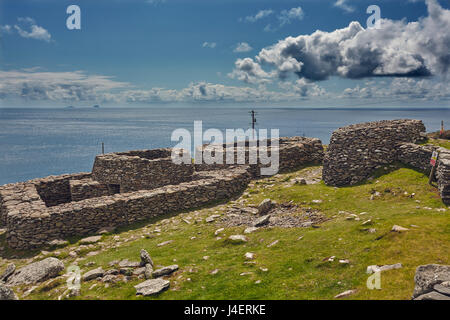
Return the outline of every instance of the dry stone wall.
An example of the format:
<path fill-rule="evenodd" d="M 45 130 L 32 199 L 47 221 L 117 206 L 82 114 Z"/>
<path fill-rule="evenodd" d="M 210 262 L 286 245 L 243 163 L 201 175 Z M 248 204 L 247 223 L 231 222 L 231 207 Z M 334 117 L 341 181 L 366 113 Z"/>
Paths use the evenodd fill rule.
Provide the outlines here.
<path fill-rule="evenodd" d="M 433 151 L 437 151 L 438 147 L 431 145 L 419 145 L 411 143 L 403 143 L 398 146 L 397 152 L 397 160 L 403 163 L 425 172 L 429 173 L 431 169 L 430 161 Z"/>
<path fill-rule="evenodd" d="M 277 151 L 279 154 L 279 172 L 283 172 L 294 169 L 306 164 L 313 163 L 318 164 L 322 162 L 324 153 L 322 144 L 320 140 L 315 138 L 296 137 L 284 138 L 278 138 L 278 147 L 271 148 L 273 139 L 265 140 L 261 142 L 257 141 L 254 145 L 246 141 L 245 146 L 237 143 L 220 145 L 204 145 L 196 151 L 202 153 L 202 158 L 206 155 L 212 155 L 220 159 L 222 163 L 215 163 L 209 164 L 207 163 L 195 164 L 196 171 L 207 170 L 214 170 L 223 169 L 239 163 L 249 166 L 252 177 L 256 178 L 261 177 L 261 168 L 267 167 L 271 164 L 263 164 L 260 157 L 258 155 L 258 151 L 263 151 L 271 158 L 271 151 Z M 233 164 L 227 164 L 227 153 L 232 153 Z M 238 154 L 244 154 L 244 162 L 239 162 Z"/>
<path fill-rule="evenodd" d="M 133 151 L 120 153 L 113 153 L 97 156 L 95 160 L 92 173 L 93 179 L 101 183 L 111 185 L 120 185 L 120 192 L 126 192 L 152 189 L 171 184 L 177 184 L 183 182 L 190 181 L 194 170 L 193 164 L 174 164 L 171 158 L 171 149 L 156 149 L 154 150 Z"/>
<path fill-rule="evenodd" d="M 107 185 L 99 183 L 98 181 L 92 180 L 93 179 L 89 178 L 78 180 L 70 180 L 70 193 L 72 201 L 80 201 L 86 199 L 103 196 L 112 195 L 118 192 Z"/>
<path fill-rule="evenodd" d="M 62 239 L 72 236 L 81 236 L 93 233 L 104 227 L 126 225 L 163 214 L 201 206 L 211 202 L 229 198 L 238 194 L 244 190 L 250 179 L 247 167 L 237 167 L 226 170 L 199 174 L 196 180 L 175 185 L 170 185 L 151 190 L 145 190 L 87 199 L 77 202 L 65 203 L 57 206 L 47 207 L 35 191 L 33 194 L 33 185 L 25 184 L 16 187 L 14 193 L 17 198 L 23 198 L 24 194 L 17 193 L 21 188 L 33 196 L 33 202 L 23 206 L 19 206 L 14 210 L 10 208 L 7 218 L 7 240 L 9 247 L 17 249 L 27 249 L 39 247 L 55 239 Z"/>
<path fill-rule="evenodd" d="M 438 184 L 438 188 L 442 199 L 445 204 L 450 205 L 450 150 L 443 148 L 438 148 L 439 156 L 438 165 L 437 169 L 436 176 Z"/>
<path fill-rule="evenodd" d="M 333 132 L 328 149 L 324 158 L 323 179 L 326 184 L 336 186 L 352 185 L 360 182 L 369 177 L 378 166 L 388 164 L 397 160 L 397 151 L 401 143 L 414 143 L 423 140 L 425 131 L 425 127 L 421 120 L 395 120 L 371 122 L 343 127 Z"/>

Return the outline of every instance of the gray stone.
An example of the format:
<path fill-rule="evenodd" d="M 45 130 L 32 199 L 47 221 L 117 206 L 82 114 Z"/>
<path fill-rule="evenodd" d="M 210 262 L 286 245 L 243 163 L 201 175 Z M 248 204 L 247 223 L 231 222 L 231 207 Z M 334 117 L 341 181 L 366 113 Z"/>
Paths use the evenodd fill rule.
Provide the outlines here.
<path fill-rule="evenodd" d="M 234 243 L 243 243 L 248 241 L 248 239 L 243 235 L 232 235 L 228 237 L 229 240 Z"/>
<path fill-rule="evenodd" d="M 400 233 L 406 231 L 410 230 L 409 229 L 396 225 L 394 225 L 391 230 L 391 231 Z"/>
<path fill-rule="evenodd" d="M 450 287 L 442 285 L 443 284 L 437 284 L 433 287 L 436 292 L 449 296 L 450 296 Z"/>
<path fill-rule="evenodd" d="M 145 272 L 146 268 L 144 267 L 140 267 L 142 268 L 138 268 L 133 271 L 133 276 L 137 276 L 145 274 Z"/>
<path fill-rule="evenodd" d="M 446 301 L 450 301 L 450 297 L 434 291 L 421 295 L 414 299 L 415 300 L 435 300 Z"/>
<path fill-rule="evenodd" d="M 136 291 L 136 295 L 138 295 L 149 296 L 158 294 L 168 289 L 170 285 L 170 282 L 166 280 L 160 278 L 158 279 L 153 279 L 147 280 L 135 286 Z"/>
<path fill-rule="evenodd" d="M 260 227 L 269 223 L 270 219 L 270 215 L 267 215 L 263 216 L 259 218 L 254 222 L 253 226 L 256 227 Z"/>
<path fill-rule="evenodd" d="M 6 269 L 0 277 L 0 282 L 3 281 L 5 281 L 6 282 L 8 278 L 9 277 L 13 274 L 16 269 L 16 267 L 14 263 L 11 263 L 10 265 L 9 263 Z"/>
<path fill-rule="evenodd" d="M 36 262 L 30 264 L 14 272 L 7 280 L 7 284 L 13 286 L 25 284 L 35 284 L 57 276 L 65 269 L 63 262 L 58 259 L 53 257 L 50 257 L 43 260 Z"/>
<path fill-rule="evenodd" d="M 265 199 L 259 204 L 258 209 L 258 214 L 260 215 L 264 215 L 269 212 L 273 205 L 271 199 Z"/>
<path fill-rule="evenodd" d="M 151 279 L 152 277 L 153 270 L 153 266 L 149 264 L 145 265 L 145 270 L 144 275 L 146 279 Z"/>
<path fill-rule="evenodd" d="M 149 254 L 145 249 L 141 249 L 140 254 L 141 261 L 141 265 L 146 266 L 148 264 L 149 264 L 153 267 L 154 265 L 150 255 Z"/>
<path fill-rule="evenodd" d="M 156 278 L 168 275 L 174 272 L 179 269 L 178 265 L 170 265 L 156 270 L 152 272 L 152 276 L 155 278 Z"/>
<path fill-rule="evenodd" d="M 120 261 L 118 265 L 119 265 L 120 268 L 136 268 L 141 266 L 141 264 L 140 262 L 130 261 L 128 259 L 124 259 Z"/>
<path fill-rule="evenodd" d="M 18 300 L 18 298 L 17 296 L 12 289 L 4 285 L 0 284 L 0 301 L 9 300 Z"/>
<path fill-rule="evenodd" d="M 84 238 L 80 240 L 80 244 L 93 244 L 99 242 L 101 240 L 102 236 L 98 235 L 100 236 L 93 236 Z"/>
<path fill-rule="evenodd" d="M 440 284 L 443 282 L 450 281 L 450 266 L 444 265 L 431 264 L 419 266 L 416 270 L 415 277 L 414 276 L 415 285 L 414 292 L 412 297 L 415 298 L 426 293 L 431 292 L 436 284 Z"/>
<path fill-rule="evenodd" d="M 88 281 L 101 277 L 103 277 L 104 273 L 104 271 L 101 266 L 98 268 L 94 269 L 87 272 L 83 274 L 82 279 L 84 281 Z"/>
<path fill-rule="evenodd" d="M 254 232 L 258 230 L 260 228 L 256 227 L 249 227 L 245 229 L 244 232 L 245 234 L 249 234 Z"/>
<path fill-rule="evenodd" d="M 53 240 L 48 243 L 50 246 L 54 246 L 59 247 L 65 246 L 69 244 L 69 241 L 66 240 L 56 239 L 54 240 Z"/>

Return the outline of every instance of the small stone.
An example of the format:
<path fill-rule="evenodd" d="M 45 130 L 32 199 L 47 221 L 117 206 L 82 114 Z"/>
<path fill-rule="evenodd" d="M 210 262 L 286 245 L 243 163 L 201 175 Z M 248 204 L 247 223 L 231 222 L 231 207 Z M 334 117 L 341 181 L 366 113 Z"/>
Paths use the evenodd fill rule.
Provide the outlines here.
<path fill-rule="evenodd" d="M 0 275 L 0 282 L 2 281 L 6 282 L 8 278 L 9 277 L 13 274 L 16 269 L 16 267 L 14 263 L 9 263 L 7 267 L 5 271 L 4 271 L 2 275 Z"/>
<path fill-rule="evenodd" d="M 347 259 L 341 259 L 340 258 L 339 263 L 344 264 L 348 264 L 351 262 Z"/>
<path fill-rule="evenodd" d="M 269 223 L 270 219 L 270 215 L 267 215 L 263 216 L 259 218 L 254 222 L 253 226 L 256 227 L 260 227 Z"/>
<path fill-rule="evenodd" d="M 248 241 L 248 239 L 243 235 L 232 235 L 228 237 L 229 240 L 234 243 L 243 243 Z"/>
<path fill-rule="evenodd" d="M 345 291 L 335 296 L 334 298 L 337 299 L 349 296 L 354 294 L 358 291 L 356 290 L 348 290 L 346 291 Z"/>
<path fill-rule="evenodd" d="M 48 243 L 50 246 L 54 246 L 59 247 L 68 245 L 69 243 L 68 241 L 59 239 L 54 239 L 56 240 L 53 240 Z"/>
<path fill-rule="evenodd" d="M 98 235 L 100 236 L 93 236 L 84 238 L 80 240 L 80 244 L 85 244 L 83 245 L 89 244 L 93 244 L 99 242 L 101 240 L 102 236 Z"/>
<path fill-rule="evenodd" d="M 268 248 L 273 246 L 277 244 L 279 241 L 280 240 L 276 240 L 274 241 L 268 245 L 267 246 Z"/>
<path fill-rule="evenodd" d="M 249 234 L 254 232 L 258 230 L 260 228 L 254 227 L 249 227 L 245 229 L 244 232 L 245 234 Z"/>
<path fill-rule="evenodd" d="M 372 224 L 372 219 L 371 221 L 370 219 L 362 223 L 363 226 Z"/>
<path fill-rule="evenodd" d="M 250 275 L 253 273 L 251 272 L 244 272 L 239 275 L 242 276 Z"/>
<path fill-rule="evenodd" d="M 319 204 L 323 202 L 323 200 L 312 200 L 312 203 Z"/>
<path fill-rule="evenodd" d="M 118 264 L 120 268 L 136 268 L 141 266 L 141 263 L 139 262 L 134 261 L 130 261 L 127 259 L 122 259 Z"/>
<path fill-rule="evenodd" d="M 0 283 L 0 301 L 11 300 L 18 300 L 18 298 L 17 296 L 12 289 Z"/>
<path fill-rule="evenodd" d="M 410 230 L 409 229 L 396 225 L 394 225 L 391 230 L 391 231 L 400 233 L 406 231 Z"/>
<path fill-rule="evenodd" d="M 170 281 L 166 280 L 160 278 L 158 279 L 153 279 L 147 280 L 135 286 L 136 291 L 136 295 L 138 295 L 149 296 L 158 294 L 168 289 L 170 285 Z"/>
<path fill-rule="evenodd" d="M 221 229 L 217 229 L 214 234 L 216 236 L 217 236 L 224 231 L 224 228 L 219 228 Z"/>
<path fill-rule="evenodd" d="M 256 282 L 255 280 L 255 284 L 260 284 L 261 282 L 261 280 L 257 280 Z"/>
<path fill-rule="evenodd" d="M 265 199 L 259 204 L 258 209 L 258 213 L 259 215 L 263 215 L 270 211 L 271 207 L 272 209 L 273 204 L 271 200 L 272 199 Z"/>
<path fill-rule="evenodd" d="M 255 256 L 255 254 L 250 252 L 246 252 L 248 253 L 245 253 L 245 258 L 249 260 L 253 260 Z"/>
<path fill-rule="evenodd" d="M 132 274 L 134 275 L 132 276 L 137 276 L 144 275 L 146 270 L 146 268 L 145 267 L 142 267 L 135 269 Z"/>
<path fill-rule="evenodd" d="M 84 274 L 83 273 L 82 280 L 84 281 L 88 281 L 101 277 L 103 277 L 104 273 L 104 270 L 100 267 L 93 270 L 89 271 Z"/>
<path fill-rule="evenodd" d="M 157 244 L 158 247 L 161 247 L 172 243 L 173 241 L 174 240 L 170 240 Z"/>
<path fill-rule="evenodd" d="M 150 264 L 153 268 L 153 264 L 154 265 L 150 255 L 149 254 L 145 249 L 141 249 L 140 254 L 141 261 L 141 265 L 146 266 L 144 265 Z"/>
<path fill-rule="evenodd" d="M 210 274 L 213 275 L 217 274 L 219 271 L 219 269 L 215 269 L 211 271 Z"/>
<path fill-rule="evenodd" d="M 450 296 L 444 295 L 440 293 L 433 291 L 419 296 L 413 300 L 429 300 L 446 301 L 450 301 Z"/>
<path fill-rule="evenodd" d="M 179 269 L 178 265 L 169 265 L 171 266 L 164 267 L 156 270 L 152 272 L 152 276 L 155 278 L 156 278 L 168 275 L 174 272 Z"/>
<path fill-rule="evenodd" d="M 208 260 L 209 258 L 209 256 L 203 256 L 203 260 Z"/>

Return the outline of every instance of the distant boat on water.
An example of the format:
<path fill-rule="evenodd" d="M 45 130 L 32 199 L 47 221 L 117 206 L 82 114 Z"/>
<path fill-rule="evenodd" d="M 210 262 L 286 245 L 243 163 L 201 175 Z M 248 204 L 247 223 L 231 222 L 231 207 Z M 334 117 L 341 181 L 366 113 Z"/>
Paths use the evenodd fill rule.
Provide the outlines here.
<path fill-rule="evenodd" d="M 97 104 L 92 107 L 94 108 L 99 108 L 101 107 Z"/>
<path fill-rule="evenodd" d="M 74 106 L 67 106 L 66 109 L 74 109 Z"/>

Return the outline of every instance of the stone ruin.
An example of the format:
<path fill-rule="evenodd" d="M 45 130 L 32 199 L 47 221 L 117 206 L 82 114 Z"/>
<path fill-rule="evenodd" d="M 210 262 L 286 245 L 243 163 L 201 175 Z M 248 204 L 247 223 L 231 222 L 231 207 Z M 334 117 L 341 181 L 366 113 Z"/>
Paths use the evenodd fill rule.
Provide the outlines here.
<path fill-rule="evenodd" d="M 435 176 L 443 202 L 449 205 L 450 201 L 450 150 L 430 145 L 419 145 L 415 143 L 426 141 L 425 128 L 423 121 L 404 119 L 402 120 L 378 121 L 346 126 L 333 132 L 323 163 L 323 180 L 327 185 L 336 186 L 354 185 L 363 181 L 371 176 L 377 168 L 397 161 L 427 173 L 431 170 L 430 161 L 433 151 L 438 151 L 440 155 Z"/>
<path fill-rule="evenodd" d="M 47 245 L 52 241 L 93 234 L 104 228 L 123 226 L 162 215 L 202 206 L 218 201 L 229 199 L 241 193 L 247 186 L 251 178 L 258 177 L 257 169 L 261 166 L 247 163 L 239 165 L 228 165 L 174 164 L 171 160 L 172 149 L 157 149 L 112 153 L 97 156 L 91 173 L 67 174 L 0 186 L 0 225 L 6 226 L 6 239 L 9 247 L 15 249 L 32 249 Z M 322 143 L 317 139 L 295 137 L 279 139 L 280 163 L 280 171 L 293 169 L 311 162 L 321 163 L 323 155 Z"/>

